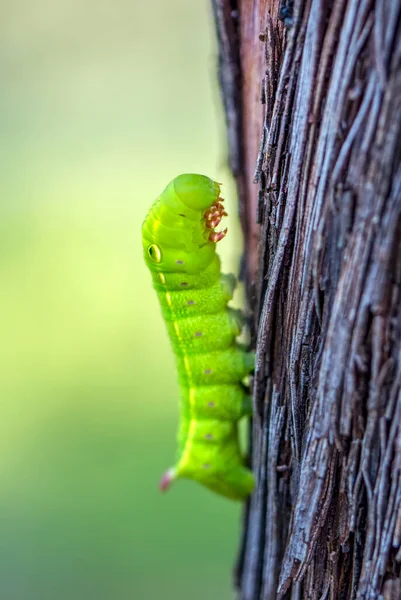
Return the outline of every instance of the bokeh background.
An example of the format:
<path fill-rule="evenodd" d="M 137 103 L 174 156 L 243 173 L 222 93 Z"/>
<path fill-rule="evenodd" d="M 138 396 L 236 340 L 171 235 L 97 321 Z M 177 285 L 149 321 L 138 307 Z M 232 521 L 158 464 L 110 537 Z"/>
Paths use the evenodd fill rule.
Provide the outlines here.
<path fill-rule="evenodd" d="M 75 600 L 232 599 L 231 571 L 236 552 L 241 507 L 218 497 L 192 482 L 178 482 L 167 495 L 160 495 L 156 487 L 162 470 L 174 463 L 178 392 L 174 363 L 155 294 L 141 256 L 140 227 L 149 206 L 171 178 L 182 172 L 201 172 L 223 182 L 230 214 L 229 237 L 220 244 L 225 271 L 236 270 L 242 245 L 230 178 L 226 165 L 225 130 L 216 77 L 216 46 L 209 2 L 112 0 L 17 0 L 1 3 L 0 38 L 0 278 L 0 385 L 1 389 L 0 452 L 0 600 Z"/>

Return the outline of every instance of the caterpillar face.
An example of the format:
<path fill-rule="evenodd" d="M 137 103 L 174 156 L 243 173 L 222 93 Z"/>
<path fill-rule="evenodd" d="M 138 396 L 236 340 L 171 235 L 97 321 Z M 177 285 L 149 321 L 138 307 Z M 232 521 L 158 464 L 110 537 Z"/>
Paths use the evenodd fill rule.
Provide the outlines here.
<path fill-rule="evenodd" d="M 220 195 L 220 184 L 202 175 L 186 174 L 178 177 L 171 182 L 150 209 L 142 228 L 144 258 L 152 274 L 154 286 L 159 298 L 176 358 L 181 389 L 181 422 L 179 434 L 179 458 L 175 466 L 167 471 L 160 483 L 161 489 L 166 489 L 175 478 L 194 479 L 216 492 L 230 498 L 242 500 L 252 492 L 254 481 L 252 472 L 246 467 L 240 450 L 237 421 L 250 413 L 251 402 L 247 390 L 241 383 L 253 368 L 254 355 L 235 342 L 242 325 L 241 315 L 227 307 L 235 285 L 235 277 L 220 274 L 220 262 L 216 252 L 216 243 L 225 236 L 227 230 L 215 231 L 226 214 Z"/>
<path fill-rule="evenodd" d="M 148 214 L 142 227 L 143 248 L 145 260 L 152 271 L 167 273 L 195 273 L 207 267 L 213 259 L 215 254 L 215 243 L 225 236 L 226 231 L 215 231 L 221 220 L 226 214 L 220 198 L 220 185 L 204 176 L 187 174 L 179 176 L 170 183 L 152 207 Z"/>

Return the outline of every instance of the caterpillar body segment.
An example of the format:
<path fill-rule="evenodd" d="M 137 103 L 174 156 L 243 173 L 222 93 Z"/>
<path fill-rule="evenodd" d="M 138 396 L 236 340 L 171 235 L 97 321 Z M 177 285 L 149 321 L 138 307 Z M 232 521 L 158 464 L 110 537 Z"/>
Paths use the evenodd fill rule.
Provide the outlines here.
<path fill-rule="evenodd" d="M 218 313 L 226 308 L 227 302 L 231 300 L 233 296 L 234 286 L 230 277 L 221 275 L 217 282 L 209 287 L 203 288 L 204 293 L 199 295 L 195 298 L 193 294 L 193 289 L 183 289 L 166 292 L 166 288 L 162 289 L 165 293 L 159 294 L 159 298 L 164 317 L 167 321 L 190 316 L 199 316 Z M 158 290 L 160 286 L 155 286 Z M 167 277 L 165 287 L 167 283 Z"/>
<path fill-rule="evenodd" d="M 227 230 L 215 231 L 226 214 L 219 184 L 202 175 L 186 174 L 174 179 L 152 206 L 142 228 L 144 257 L 152 275 L 154 287 L 158 295 L 177 363 L 181 392 L 181 419 L 179 433 L 179 455 L 176 465 L 165 473 L 160 484 L 161 489 L 166 489 L 174 479 L 185 478 L 194 479 L 216 492 L 233 499 L 243 500 L 253 491 L 254 479 L 252 472 L 245 466 L 239 443 L 238 420 L 252 412 L 249 394 L 241 382 L 254 368 L 254 355 L 235 341 L 243 326 L 240 312 L 227 307 L 235 286 L 234 275 L 221 275 L 220 261 L 216 253 L 216 243 L 225 236 Z"/>

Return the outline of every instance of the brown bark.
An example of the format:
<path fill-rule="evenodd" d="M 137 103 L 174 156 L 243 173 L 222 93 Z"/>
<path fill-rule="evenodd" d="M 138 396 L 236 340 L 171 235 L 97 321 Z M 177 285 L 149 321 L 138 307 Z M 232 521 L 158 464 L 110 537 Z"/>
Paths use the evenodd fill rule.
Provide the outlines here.
<path fill-rule="evenodd" d="M 279 0 L 213 0 L 220 47 L 220 78 L 227 115 L 232 168 L 237 179 L 246 249 L 248 298 L 255 315 L 256 368 L 254 382 L 254 413 L 252 429 L 252 463 L 258 486 L 245 513 L 243 545 L 236 573 L 240 599 L 401 599 L 401 103 L 401 0 L 294 0 L 292 19 L 286 12 L 286 27 L 278 18 Z"/>

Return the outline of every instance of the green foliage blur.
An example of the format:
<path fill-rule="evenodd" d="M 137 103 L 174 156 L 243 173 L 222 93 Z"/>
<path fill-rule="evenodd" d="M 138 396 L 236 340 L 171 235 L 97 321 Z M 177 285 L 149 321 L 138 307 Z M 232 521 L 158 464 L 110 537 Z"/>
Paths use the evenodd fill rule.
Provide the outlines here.
<path fill-rule="evenodd" d="M 0 323 L 2 342 L 0 348 L 1 423 L 0 440 L 0 600 L 195 600 L 232 598 L 231 571 L 235 556 L 241 507 L 216 496 L 192 482 L 179 482 L 164 496 L 156 489 L 161 473 L 175 461 L 178 394 L 174 362 L 156 298 L 141 255 L 140 227 L 151 203 L 173 177 L 182 172 L 201 172 L 223 182 L 230 214 L 229 236 L 220 244 L 226 271 L 237 271 L 241 242 L 232 187 L 226 165 L 225 131 L 217 84 L 216 49 L 209 2 L 110 0 L 103 2 L 72 0 L 16 0 L 2 5 L 0 48 L 1 89 L 0 98 L 0 278 Z"/>

